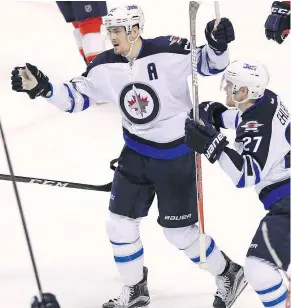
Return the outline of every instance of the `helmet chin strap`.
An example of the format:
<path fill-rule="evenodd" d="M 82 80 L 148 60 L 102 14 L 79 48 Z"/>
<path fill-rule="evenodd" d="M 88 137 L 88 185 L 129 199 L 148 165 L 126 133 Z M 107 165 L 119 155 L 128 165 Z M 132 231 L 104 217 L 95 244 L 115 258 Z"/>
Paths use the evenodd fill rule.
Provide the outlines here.
<path fill-rule="evenodd" d="M 239 109 L 239 105 L 240 105 L 247 102 L 249 99 L 250 98 L 247 98 L 241 101 L 238 101 L 234 99 L 234 94 L 232 97 L 234 104 L 235 102 L 235 106 L 238 110 Z"/>
<path fill-rule="evenodd" d="M 244 100 L 240 101 L 235 100 L 234 96 L 235 96 L 238 91 L 239 90 L 235 91 L 234 88 L 235 87 L 233 84 L 232 95 L 232 99 L 235 104 L 235 107 L 238 109 L 240 109 L 239 106 L 240 105 L 247 102 L 249 99 L 249 97 L 245 98 Z"/>
<path fill-rule="evenodd" d="M 128 57 L 129 57 L 132 52 L 134 45 L 134 44 L 138 39 L 140 36 L 140 35 L 139 33 L 135 40 L 131 41 L 129 40 L 129 36 L 131 35 L 127 35 L 128 44 L 129 42 L 130 44 L 130 48 L 127 54 L 123 54 L 123 56 L 127 58 Z"/>

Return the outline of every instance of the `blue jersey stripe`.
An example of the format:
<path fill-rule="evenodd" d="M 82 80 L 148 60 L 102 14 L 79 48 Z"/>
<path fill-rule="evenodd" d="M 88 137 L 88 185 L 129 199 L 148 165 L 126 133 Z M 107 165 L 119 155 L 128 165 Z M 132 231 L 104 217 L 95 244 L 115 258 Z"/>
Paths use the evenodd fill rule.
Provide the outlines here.
<path fill-rule="evenodd" d="M 274 203 L 282 198 L 287 195 L 290 195 L 290 183 L 286 184 L 274 189 L 261 200 L 264 205 L 264 207 L 266 210 Z"/>
<path fill-rule="evenodd" d="M 245 172 L 243 172 L 243 173 L 240 180 L 236 186 L 238 188 L 244 188 L 245 186 Z"/>
<path fill-rule="evenodd" d="M 255 173 L 256 178 L 255 183 L 256 184 L 257 184 L 261 181 L 260 177 L 260 173 L 259 168 L 256 162 L 252 159 Z"/>
<path fill-rule="evenodd" d="M 188 148 L 186 144 L 182 144 L 172 148 L 159 149 L 149 145 L 141 143 L 135 140 L 134 140 L 125 134 L 123 134 L 126 145 L 131 149 L 136 152 L 142 155 L 150 157 L 157 159 L 166 160 L 174 159 L 185 155 L 191 152 L 192 150 Z"/>
<path fill-rule="evenodd" d="M 85 109 L 89 108 L 90 105 L 89 101 L 89 97 L 87 95 L 80 93 L 78 89 L 77 90 L 76 82 L 72 82 L 72 84 L 75 90 L 83 97 L 84 101 L 82 111 L 87 110 Z"/>
<path fill-rule="evenodd" d="M 69 96 L 71 99 L 71 105 L 72 103 L 71 109 L 67 110 L 67 112 L 72 113 L 74 111 L 75 107 L 75 100 L 70 88 L 68 88 L 70 87 L 66 84 L 63 85 L 67 88 L 69 95 Z"/>

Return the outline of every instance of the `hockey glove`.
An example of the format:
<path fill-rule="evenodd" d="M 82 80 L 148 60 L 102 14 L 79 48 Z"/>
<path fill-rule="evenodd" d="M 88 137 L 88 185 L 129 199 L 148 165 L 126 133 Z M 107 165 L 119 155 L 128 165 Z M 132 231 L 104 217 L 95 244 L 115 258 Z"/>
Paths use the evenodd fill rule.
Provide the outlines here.
<path fill-rule="evenodd" d="M 226 18 L 221 18 L 216 30 L 214 30 L 215 20 L 213 20 L 207 23 L 205 30 L 205 35 L 209 46 L 217 52 L 218 52 L 222 53 L 226 51 L 228 43 L 229 43 L 235 39 L 235 35 L 233 26 L 230 20 Z"/>
<path fill-rule="evenodd" d="M 208 159 L 210 163 L 214 163 L 218 159 L 220 155 L 223 150 L 227 145 L 229 143 L 226 138 L 222 133 L 217 131 L 212 125 L 201 125 L 188 118 L 187 117 L 185 125 L 185 141 L 188 147 L 201 154 L 205 154 L 206 158 Z"/>
<path fill-rule="evenodd" d="M 288 35 L 290 31 L 290 1 L 285 1 L 281 2 L 279 1 L 275 1 L 272 5 L 271 12 L 272 12 L 268 17 L 265 23 L 265 32 L 267 39 L 276 41 L 277 43 L 282 44 L 285 39 Z"/>
<path fill-rule="evenodd" d="M 56 295 L 54 295 L 50 293 L 43 293 L 44 301 L 40 302 L 36 296 L 34 296 L 32 301 L 31 308 L 60 308 L 60 306 L 55 296 Z"/>
<path fill-rule="evenodd" d="M 219 130 L 219 128 L 224 127 L 221 118 L 221 114 L 225 111 L 229 109 L 222 104 L 218 102 L 208 101 L 200 103 L 199 106 L 199 118 L 206 124 L 210 124 L 214 125 L 217 130 Z"/>
<path fill-rule="evenodd" d="M 32 100 L 36 98 L 36 97 L 41 96 L 45 97 L 51 90 L 48 77 L 41 72 L 37 67 L 27 63 L 25 67 L 16 67 L 12 72 L 12 78 L 11 76 L 12 84 L 12 90 L 19 92 L 26 92 Z"/>

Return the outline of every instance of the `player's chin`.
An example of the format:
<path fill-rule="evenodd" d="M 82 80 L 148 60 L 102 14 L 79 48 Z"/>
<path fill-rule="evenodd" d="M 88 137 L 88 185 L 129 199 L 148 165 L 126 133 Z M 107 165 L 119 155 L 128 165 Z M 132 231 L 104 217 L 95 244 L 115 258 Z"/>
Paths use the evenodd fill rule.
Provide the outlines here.
<path fill-rule="evenodd" d="M 226 102 L 226 106 L 229 107 L 235 107 L 235 103 L 231 100 L 228 100 L 227 98 Z"/>
<path fill-rule="evenodd" d="M 114 46 L 114 53 L 117 54 L 121 54 L 121 50 L 119 46 Z"/>

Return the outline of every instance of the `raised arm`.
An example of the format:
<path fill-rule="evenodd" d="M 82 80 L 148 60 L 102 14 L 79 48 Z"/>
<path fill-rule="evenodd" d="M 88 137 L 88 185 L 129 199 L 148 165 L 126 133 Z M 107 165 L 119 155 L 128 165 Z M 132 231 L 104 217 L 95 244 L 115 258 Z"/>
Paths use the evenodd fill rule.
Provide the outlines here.
<path fill-rule="evenodd" d="M 111 98 L 108 95 L 106 91 L 106 77 L 104 76 L 97 78 L 93 76 L 99 73 L 97 71 L 93 72 L 91 71 L 86 75 L 74 78 L 70 81 L 57 84 L 51 83 L 48 77 L 34 65 L 28 63 L 22 67 L 16 67 L 12 72 L 12 88 L 14 91 L 27 93 L 31 99 L 35 99 L 37 97 L 43 97 L 51 103 L 63 111 L 71 113 L 85 110 L 93 104 L 103 101 L 110 101 Z"/>

